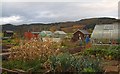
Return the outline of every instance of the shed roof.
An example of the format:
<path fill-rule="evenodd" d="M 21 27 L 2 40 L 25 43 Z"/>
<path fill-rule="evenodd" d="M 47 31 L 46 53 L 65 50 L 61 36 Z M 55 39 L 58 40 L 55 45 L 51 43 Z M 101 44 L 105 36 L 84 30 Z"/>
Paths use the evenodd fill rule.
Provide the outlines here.
<path fill-rule="evenodd" d="M 63 31 L 56 31 L 53 33 L 58 34 L 67 34 Z"/>
<path fill-rule="evenodd" d="M 86 30 L 78 30 L 80 31 L 84 34 L 91 34 Z"/>
<path fill-rule="evenodd" d="M 8 33 L 13 33 L 13 31 L 9 30 L 4 31 Z"/>
<path fill-rule="evenodd" d="M 49 34 L 53 34 L 52 33 L 51 31 L 41 31 L 41 33 Z"/>
<path fill-rule="evenodd" d="M 119 31 L 118 33 L 119 28 L 118 30 L 118 24 L 105 24 L 103 25 L 96 25 L 91 36 L 91 38 L 100 39 L 118 39 L 120 36 L 117 35 L 120 35 Z"/>
<path fill-rule="evenodd" d="M 82 30 L 78 29 L 75 33 L 78 31 L 82 32 L 84 34 L 91 34 L 86 30 Z"/>
<path fill-rule="evenodd" d="M 42 37 L 48 36 L 52 36 L 54 34 L 50 31 L 41 31 L 40 34 Z"/>
<path fill-rule="evenodd" d="M 41 32 L 30 32 L 33 34 L 39 34 Z"/>

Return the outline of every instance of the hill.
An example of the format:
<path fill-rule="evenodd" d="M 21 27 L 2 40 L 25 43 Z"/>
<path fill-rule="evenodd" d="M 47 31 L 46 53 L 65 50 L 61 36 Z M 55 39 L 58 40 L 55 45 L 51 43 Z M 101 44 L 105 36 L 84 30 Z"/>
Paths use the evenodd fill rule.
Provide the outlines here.
<path fill-rule="evenodd" d="M 46 24 L 42 23 L 38 23 L 24 24 L 20 25 L 6 24 L 2 25 L 2 31 L 8 30 L 12 30 L 20 34 L 22 34 L 27 31 L 35 31 L 50 30 L 54 30 L 52 31 L 57 30 L 62 30 L 66 32 L 72 32 L 77 29 L 93 29 L 96 24 L 110 24 L 115 23 L 119 21 L 120 21 L 120 20 L 114 18 L 102 17 L 100 18 L 93 18 L 83 19 L 76 21 L 63 22 L 53 23 Z"/>

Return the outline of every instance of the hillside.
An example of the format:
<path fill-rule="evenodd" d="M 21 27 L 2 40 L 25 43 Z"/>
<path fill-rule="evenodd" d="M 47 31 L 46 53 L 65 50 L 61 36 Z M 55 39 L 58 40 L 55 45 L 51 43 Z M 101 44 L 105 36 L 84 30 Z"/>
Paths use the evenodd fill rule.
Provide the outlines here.
<path fill-rule="evenodd" d="M 57 30 L 62 30 L 66 32 L 72 32 L 77 29 L 93 29 L 96 24 L 110 24 L 118 22 L 120 20 L 118 20 L 114 18 L 111 18 L 104 17 L 100 18 L 96 18 L 82 19 L 78 21 L 73 21 L 65 22 L 51 23 L 48 24 L 38 23 L 25 24 L 19 25 L 6 24 L 2 25 L 2 31 L 8 30 L 12 30 L 20 34 L 22 34 L 27 31 L 35 31 L 50 30 L 54 30 L 52 31 Z"/>

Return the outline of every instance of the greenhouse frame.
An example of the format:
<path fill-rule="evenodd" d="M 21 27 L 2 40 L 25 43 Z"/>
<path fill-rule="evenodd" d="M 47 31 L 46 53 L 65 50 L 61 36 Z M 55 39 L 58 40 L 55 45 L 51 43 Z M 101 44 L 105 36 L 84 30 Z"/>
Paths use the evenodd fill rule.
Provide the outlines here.
<path fill-rule="evenodd" d="M 106 24 L 96 25 L 91 36 L 91 42 L 94 44 L 119 44 L 120 38 L 119 34 L 120 35 L 119 27 L 117 26 L 120 26 L 116 23 L 114 24 Z"/>

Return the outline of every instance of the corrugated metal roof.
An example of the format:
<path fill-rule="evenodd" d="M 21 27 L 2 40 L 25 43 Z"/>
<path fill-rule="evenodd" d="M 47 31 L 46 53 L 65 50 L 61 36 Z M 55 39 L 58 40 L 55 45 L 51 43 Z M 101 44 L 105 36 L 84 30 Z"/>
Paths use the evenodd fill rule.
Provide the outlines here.
<path fill-rule="evenodd" d="M 90 34 L 88 31 L 84 30 L 78 30 L 84 34 Z"/>

